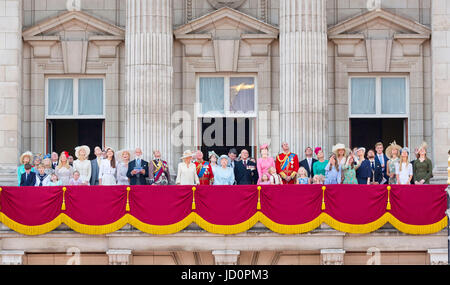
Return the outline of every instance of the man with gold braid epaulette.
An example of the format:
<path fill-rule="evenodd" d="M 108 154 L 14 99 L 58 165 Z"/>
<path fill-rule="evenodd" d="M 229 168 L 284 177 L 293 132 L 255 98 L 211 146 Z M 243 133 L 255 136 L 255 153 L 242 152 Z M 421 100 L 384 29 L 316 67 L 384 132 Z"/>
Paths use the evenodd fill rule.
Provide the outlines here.
<path fill-rule="evenodd" d="M 195 163 L 198 177 L 200 182 L 200 185 L 212 185 L 214 177 L 211 164 L 210 163 L 203 160 L 203 154 L 199 149 L 196 154 L 196 159 Z"/>
<path fill-rule="evenodd" d="M 283 152 L 278 155 L 275 162 L 276 169 L 277 173 L 281 176 L 283 184 L 295 184 L 297 174 L 299 167 L 299 160 L 296 154 L 290 152 L 289 144 L 285 142 L 282 145 Z"/>
<path fill-rule="evenodd" d="M 167 162 L 161 159 L 161 154 L 159 150 L 154 150 L 153 153 L 154 158 L 151 162 L 149 166 L 150 170 L 150 174 L 153 174 L 152 183 L 154 185 L 166 185 L 170 184 L 170 176 L 169 167 Z"/>

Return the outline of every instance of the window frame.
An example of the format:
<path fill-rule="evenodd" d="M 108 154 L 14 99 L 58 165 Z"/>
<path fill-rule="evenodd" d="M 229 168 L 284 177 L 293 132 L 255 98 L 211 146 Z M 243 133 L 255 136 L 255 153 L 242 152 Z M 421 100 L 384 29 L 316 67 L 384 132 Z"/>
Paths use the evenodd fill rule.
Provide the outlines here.
<path fill-rule="evenodd" d="M 350 75 L 348 82 L 348 110 L 349 118 L 409 118 L 410 110 L 410 84 L 408 75 L 400 74 L 387 74 L 389 75 L 381 74 L 368 74 L 366 75 Z M 376 106 L 375 110 L 375 114 L 352 114 L 352 104 L 351 106 L 352 98 L 352 78 L 375 78 L 376 86 L 375 94 Z M 382 78 L 405 78 L 405 96 L 406 108 L 404 114 L 382 114 Z"/>
<path fill-rule="evenodd" d="M 46 76 L 45 81 L 45 116 L 47 120 L 56 119 L 106 119 L 106 95 L 105 76 L 101 75 L 82 75 L 70 76 L 64 75 L 62 76 L 52 75 L 50 76 Z M 73 115 L 49 115 L 49 80 L 53 79 L 73 79 Z M 102 80 L 103 88 L 103 108 L 102 115 L 79 115 L 79 79 L 98 79 Z"/>
<path fill-rule="evenodd" d="M 257 118 L 258 110 L 258 89 L 257 74 L 251 73 L 215 73 L 213 74 L 203 73 L 196 75 L 196 92 L 195 111 L 198 118 Z M 236 113 L 230 111 L 230 79 L 233 78 L 244 78 L 242 77 L 253 78 L 255 86 L 254 91 L 254 111 L 246 113 Z M 224 78 L 224 113 L 213 112 L 207 113 L 202 113 L 200 101 L 200 78 Z"/>

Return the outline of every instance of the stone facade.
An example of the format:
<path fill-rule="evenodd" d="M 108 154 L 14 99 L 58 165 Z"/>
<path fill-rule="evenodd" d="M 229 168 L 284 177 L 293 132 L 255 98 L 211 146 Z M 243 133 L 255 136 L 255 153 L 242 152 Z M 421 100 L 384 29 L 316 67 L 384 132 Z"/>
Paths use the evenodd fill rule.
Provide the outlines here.
<path fill-rule="evenodd" d="M 0 185 L 15 185 L 18 158 L 23 151 L 48 152 L 47 107 L 48 78 L 100 76 L 104 81 L 104 122 L 103 145 L 119 149 L 143 146 L 146 158 L 150 158 L 152 149 L 159 148 L 173 169 L 185 148 L 197 148 L 200 143 L 199 117 L 196 112 L 198 76 L 245 74 L 256 78 L 257 114 L 254 120 L 253 146 L 269 142 L 272 156 L 279 152 L 281 140 L 288 140 L 294 152 L 302 154 L 306 145 L 322 145 L 328 154 L 335 143 L 350 144 L 349 109 L 349 81 L 353 75 L 382 75 L 399 74 L 408 78 L 407 142 L 411 150 L 425 140 L 435 167 L 435 183 L 445 183 L 447 154 L 450 143 L 449 121 L 450 43 L 450 4 L 445 0 L 385 0 L 377 1 L 319 0 L 243 0 L 227 1 L 205 0 L 116 0 L 0 0 Z M 41 237 L 23 237 L 3 227 L 0 231 L 0 255 L 3 264 L 150 264 L 439 264 L 447 262 L 441 249 L 447 246 L 446 232 L 424 236 L 407 236 L 389 228 L 366 235 L 350 235 L 323 228 L 304 235 L 287 236 L 277 235 L 264 228 L 253 229 L 246 233 L 230 236 L 212 235 L 195 228 L 167 237 L 154 237 L 129 229 L 101 237 L 88 238 L 63 228 Z M 180 122 L 174 113 L 184 112 L 181 139 L 170 132 L 176 130 Z M 67 244 L 74 245 L 68 252 Z"/>
<path fill-rule="evenodd" d="M 41 154 L 49 150 L 46 108 L 46 81 L 51 77 L 97 75 L 105 79 L 105 103 L 103 144 L 118 149 L 142 146 L 148 159 L 153 149 L 158 147 L 173 168 L 184 149 L 197 147 L 201 143 L 199 119 L 196 109 L 198 88 L 196 82 L 200 74 L 244 74 L 255 76 L 257 83 L 257 115 L 253 119 L 252 146 L 270 142 L 272 156 L 279 152 L 281 140 L 290 141 L 293 152 L 302 153 L 305 146 L 323 145 L 327 154 L 337 142 L 350 144 L 349 109 L 349 78 L 355 74 L 403 74 L 409 79 L 406 141 L 411 149 L 426 140 L 430 146 L 429 152 L 436 165 L 436 176 L 440 177 L 443 173 L 448 145 L 448 124 L 447 95 L 439 90 L 445 90 L 446 42 L 445 1 L 437 1 L 432 10 L 431 1 L 402 1 L 398 0 L 364 1 L 325 0 L 321 1 L 292 0 L 288 1 L 262 0 L 228 1 L 201 0 L 163 1 L 169 6 L 159 6 L 160 2 L 111 1 L 63 0 L 0 1 L 1 24 L 5 26 L 0 37 L 0 52 L 6 55 L 0 68 L 1 104 L 0 148 L 7 154 L 0 158 L 0 180 L 4 185 L 13 184 L 13 176 L 19 155 L 26 150 Z M 182 137 L 176 137 L 180 121 L 175 114 L 183 110 Z M 139 36 L 146 35 L 152 47 L 146 48 Z M 294 26 L 290 24 L 293 19 L 298 20 Z M 138 77 L 136 71 L 147 75 Z M 162 18 L 151 15 L 167 15 Z M 136 103 L 144 108 L 135 108 Z"/>

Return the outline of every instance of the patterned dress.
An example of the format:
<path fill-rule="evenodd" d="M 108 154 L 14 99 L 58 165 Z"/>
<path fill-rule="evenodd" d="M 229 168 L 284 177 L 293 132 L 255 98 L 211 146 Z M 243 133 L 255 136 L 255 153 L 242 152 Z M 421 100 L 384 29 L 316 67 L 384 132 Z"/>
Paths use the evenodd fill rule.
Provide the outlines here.
<path fill-rule="evenodd" d="M 394 158 L 396 159 L 391 159 L 388 161 L 389 165 L 389 172 L 390 174 L 394 174 L 394 177 L 389 177 L 389 184 L 397 184 L 396 173 L 396 168 L 399 163 L 399 157 Z"/>
<path fill-rule="evenodd" d="M 358 181 L 356 177 L 356 170 L 349 165 L 344 165 L 342 168 L 344 172 L 344 179 L 343 184 L 358 184 Z"/>

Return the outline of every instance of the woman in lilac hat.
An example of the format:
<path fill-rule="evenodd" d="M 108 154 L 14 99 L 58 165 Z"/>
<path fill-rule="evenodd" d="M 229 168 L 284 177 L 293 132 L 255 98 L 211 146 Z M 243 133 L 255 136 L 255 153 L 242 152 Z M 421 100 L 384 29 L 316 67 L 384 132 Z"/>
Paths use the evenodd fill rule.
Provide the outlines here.
<path fill-rule="evenodd" d="M 263 174 L 268 174 L 268 170 L 272 167 L 275 167 L 275 162 L 274 158 L 269 156 L 269 148 L 268 144 L 264 144 L 260 146 L 260 150 L 261 156 L 257 161 L 257 169 L 259 178 L 258 181 L 258 185 L 261 181 L 262 176 L 263 178 Z"/>

